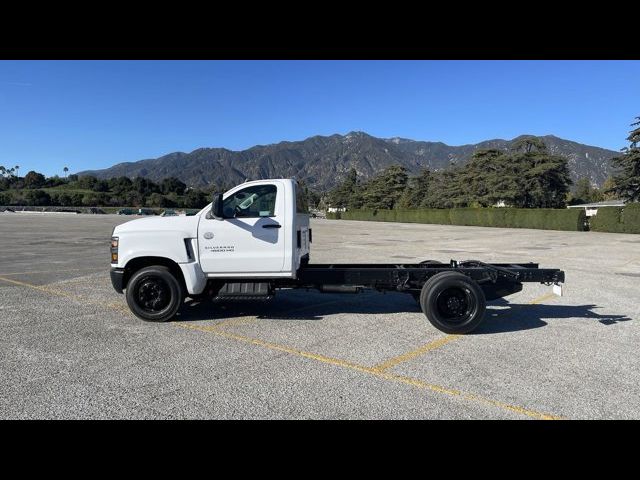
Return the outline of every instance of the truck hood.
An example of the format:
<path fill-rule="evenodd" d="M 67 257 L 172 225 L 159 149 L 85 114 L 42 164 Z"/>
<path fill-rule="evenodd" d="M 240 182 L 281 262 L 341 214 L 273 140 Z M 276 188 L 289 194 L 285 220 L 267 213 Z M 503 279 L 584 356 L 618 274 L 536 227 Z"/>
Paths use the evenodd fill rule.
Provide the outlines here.
<path fill-rule="evenodd" d="M 115 227 L 113 235 L 117 236 L 124 233 L 128 234 L 131 233 L 142 232 L 146 233 L 153 232 L 180 232 L 184 233 L 185 238 L 193 238 L 197 237 L 197 228 L 200 217 L 197 215 L 192 216 L 149 217 L 132 220 Z"/>

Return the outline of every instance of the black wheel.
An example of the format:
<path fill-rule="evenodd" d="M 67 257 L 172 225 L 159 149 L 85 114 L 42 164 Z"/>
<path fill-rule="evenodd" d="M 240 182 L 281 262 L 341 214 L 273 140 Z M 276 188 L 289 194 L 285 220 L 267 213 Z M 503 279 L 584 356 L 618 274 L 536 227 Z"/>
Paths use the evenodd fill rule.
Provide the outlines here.
<path fill-rule="evenodd" d="M 433 276 L 426 282 L 421 291 L 420 300 L 421 307 L 427 318 L 434 326 L 445 333 L 454 334 L 470 333 L 483 322 L 486 305 L 484 293 L 477 283 L 465 275 L 458 272 L 443 272 Z"/>
<path fill-rule="evenodd" d="M 178 280 L 165 266 L 151 266 L 140 270 L 134 274 L 128 283 L 126 290 L 126 298 L 131 311 L 138 317 L 146 321 L 165 322 L 173 318 L 182 304 L 184 299 L 183 288 Z"/>

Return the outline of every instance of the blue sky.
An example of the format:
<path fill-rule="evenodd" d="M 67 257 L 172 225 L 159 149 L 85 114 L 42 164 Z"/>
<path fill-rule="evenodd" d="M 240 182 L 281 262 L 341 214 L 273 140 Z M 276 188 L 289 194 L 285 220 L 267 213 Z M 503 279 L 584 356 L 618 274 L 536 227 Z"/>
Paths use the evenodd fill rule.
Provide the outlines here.
<path fill-rule="evenodd" d="M 190 151 L 202 147 L 224 147 L 237 150 L 260 144 L 359 130 L 381 137 L 399 136 L 419 140 L 441 141 L 454 146 L 495 138 L 510 138 L 526 133 L 539 135 L 552 134 L 571 140 L 617 150 L 625 146 L 630 123 L 640 114 L 640 61 L 627 61 L 0 61 L 0 166 L 20 165 L 21 175 L 32 169 L 49 175 L 60 174 L 65 164 L 73 171 L 107 167 L 120 162 L 152 158 L 176 151 Z"/>

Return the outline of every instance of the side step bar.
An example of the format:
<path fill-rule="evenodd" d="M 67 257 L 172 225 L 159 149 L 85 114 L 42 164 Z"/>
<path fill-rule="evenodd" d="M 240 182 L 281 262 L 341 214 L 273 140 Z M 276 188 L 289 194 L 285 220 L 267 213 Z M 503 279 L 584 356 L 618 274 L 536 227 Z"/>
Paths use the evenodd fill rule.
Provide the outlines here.
<path fill-rule="evenodd" d="M 272 285 L 267 282 L 225 282 L 215 296 L 211 299 L 214 301 L 247 300 L 268 300 L 273 298 L 274 293 Z"/>

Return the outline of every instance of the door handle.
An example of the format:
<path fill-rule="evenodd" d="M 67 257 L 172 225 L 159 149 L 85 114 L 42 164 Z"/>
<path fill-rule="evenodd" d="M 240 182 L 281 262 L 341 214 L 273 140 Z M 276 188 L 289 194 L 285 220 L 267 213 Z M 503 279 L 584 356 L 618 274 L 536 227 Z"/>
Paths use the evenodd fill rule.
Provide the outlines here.
<path fill-rule="evenodd" d="M 263 228 L 281 228 L 281 225 L 279 224 L 266 224 L 261 227 Z"/>

